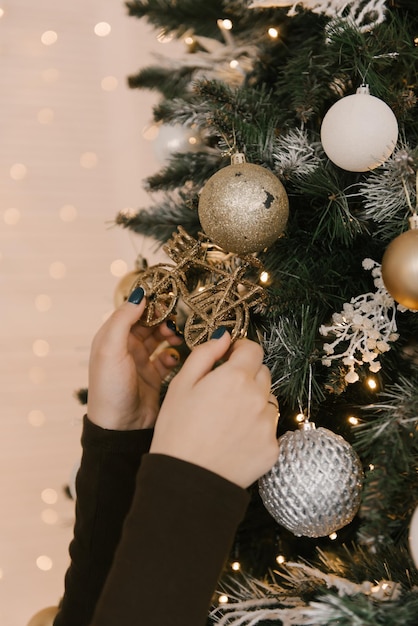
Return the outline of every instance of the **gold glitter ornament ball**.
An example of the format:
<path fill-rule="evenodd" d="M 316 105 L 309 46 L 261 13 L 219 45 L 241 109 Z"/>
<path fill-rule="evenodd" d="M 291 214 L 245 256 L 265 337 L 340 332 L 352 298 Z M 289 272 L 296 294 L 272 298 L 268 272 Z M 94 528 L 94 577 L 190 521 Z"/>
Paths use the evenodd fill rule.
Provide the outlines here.
<path fill-rule="evenodd" d="M 418 310 L 418 227 L 402 233 L 391 242 L 385 252 L 382 261 L 382 277 L 385 287 L 391 296 L 400 304 L 411 310 Z"/>
<path fill-rule="evenodd" d="M 203 230 L 212 241 L 226 251 L 242 255 L 258 252 L 274 243 L 283 232 L 286 226 L 289 212 L 288 198 L 284 186 L 274 174 L 262 166 L 245 162 L 244 154 L 239 153 L 232 157 L 232 163 L 214 174 L 206 183 L 201 192 L 198 209 L 199 217 Z"/>

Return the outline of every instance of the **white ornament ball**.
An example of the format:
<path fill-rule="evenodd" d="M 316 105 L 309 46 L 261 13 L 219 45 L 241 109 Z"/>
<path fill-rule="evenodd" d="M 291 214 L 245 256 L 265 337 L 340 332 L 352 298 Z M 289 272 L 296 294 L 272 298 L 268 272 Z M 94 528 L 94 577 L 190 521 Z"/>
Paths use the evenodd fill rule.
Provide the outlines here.
<path fill-rule="evenodd" d="M 342 98 L 331 107 L 324 117 L 321 128 L 321 140 L 323 148 L 329 159 L 336 165 L 348 171 L 355 172 L 363 172 L 374 169 L 384 163 L 390 156 L 395 148 L 398 136 L 398 125 L 396 117 L 390 107 L 382 100 L 370 94 L 367 86 L 361 86 L 356 93 Z"/>
<path fill-rule="evenodd" d="M 409 532 L 409 544 L 411 555 L 413 559 L 415 565 L 418 570 L 418 505 L 415 510 L 411 519 L 410 527 Z"/>
<path fill-rule="evenodd" d="M 351 522 L 360 507 L 363 474 L 360 459 L 349 443 L 340 436 L 327 429 L 321 427 L 316 429 L 314 424 L 308 422 L 299 430 L 286 432 L 279 440 L 279 456 L 273 468 L 259 480 L 259 492 L 266 509 L 277 522 L 297 536 L 318 537 L 327 536 Z"/>
<path fill-rule="evenodd" d="M 159 163 L 164 164 L 168 161 L 173 154 L 178 153 L 194 152 L 201 149 L 202 143 L 199 133 L 195 129 L 177 124 L 175 125 L 162 124 L 159 128 L 157 136 L 153 143 L 154 154 Z"/>

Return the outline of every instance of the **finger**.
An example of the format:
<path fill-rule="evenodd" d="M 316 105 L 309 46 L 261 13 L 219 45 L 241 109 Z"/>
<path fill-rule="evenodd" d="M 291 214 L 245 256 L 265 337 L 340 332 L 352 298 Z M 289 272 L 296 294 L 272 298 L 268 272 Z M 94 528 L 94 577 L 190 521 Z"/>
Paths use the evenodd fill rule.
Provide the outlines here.
<path fill-rule="evenodd" d="M 180 356 L 177 350 L 173 348 L 166 348 L 157 354 L 155 358 L 152 362 L 154 367 L 162 380 L 166 377 L 175 366 L 179 364 L 180 360 Z"/>
<path fill-rule="evenodd" d="M 249 373 L 256 376 L 263 365 L 263 359 L 264 355 L 261 346 L 256 342 L 246 339 L 235 341 L 230 351 L 228 362 L 247 371 Z"/>
<path fill-rule="evenodd" d="M 94 338 L 100 340 L 101 349 L 111 352 L 119 352 L 122 347 L 126 349 L 132 326 L 139 320 L 144 311 L 146 304 L 142 289 L 142 296 L 138 293 L 138 304 L 128 301 L 124 303 L 117 309 L 111 315 L 104 324 Z"/>
<path fill-rule="evenodd" d="M 261 364 L 260 368 L 254 377 L 257 384 L 261 385 L 264 391 L 267 399 L 270 395 L 271 385 L 271 376 L 270 371 L 266 365 Z"/>
<path fill-rule="evenodd" d="M 141 341 L 147 352 L 150 355 L 159 347 L 161 343 L 165 341 L 171 345 L 180 345 L 183 341 L 182 335 L 176 329 L 175 324 L 171 325 L 171 320 L 168 320 L 154 327 L 146 327 L 137 322 L 132 328 L 132 334 Z"/>
<path fill-rule="evenodd" d="M 180 372 L 176 378 L 180 379 L 182 383 L 188 386 L 193 386 L 202 378 L 212 370 L 215 365 L 227 352 L 231 344 L 231 337 L 228 332 L 224 332 L 220 338 L 212 339 L 195 347 L 187 358 Z"/>

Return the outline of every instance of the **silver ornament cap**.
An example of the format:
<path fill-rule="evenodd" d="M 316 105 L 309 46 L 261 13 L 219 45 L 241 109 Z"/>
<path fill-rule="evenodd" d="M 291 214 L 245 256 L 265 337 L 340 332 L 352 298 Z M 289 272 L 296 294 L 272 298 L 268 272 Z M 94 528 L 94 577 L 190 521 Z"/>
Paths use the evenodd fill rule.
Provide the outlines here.
<path fill-rule="evenodd" d="M 264 505 L 272 517 L 281 525 L 297 536 L 318 537 L 327 536 L 351 522 L 360 507 L 363 473 L 360 459 L 349 443 L 342 437 L 323 427 L 316 428 L 313 423 L 305 422 L 301 429 L 287 432 L 279 438 L 279 456 L 273 468 L 259 480 L 259 491 Z"/>

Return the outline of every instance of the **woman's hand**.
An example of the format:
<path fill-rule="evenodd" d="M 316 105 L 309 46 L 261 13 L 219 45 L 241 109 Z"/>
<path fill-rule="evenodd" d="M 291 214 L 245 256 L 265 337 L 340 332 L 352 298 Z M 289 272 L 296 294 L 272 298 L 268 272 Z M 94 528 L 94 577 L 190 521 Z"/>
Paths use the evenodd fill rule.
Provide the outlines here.
<path fill-rule="evenodd" d="M 169 455 L 203 467 L 218 474 L 244 488 L 248 486 L 271 468 L 277 459 L 278 447 L 276 434 L 278 415 L 277 399 L 270 394 L 271 380 L 269 369 L 263 364 L 263 353 L 260 345 L 247 339 L 239 340 L 230 347 L 231 337 L 225 331 L 221 336 L 196 347 L 188 357 L 181 370 L 171 382 L 160 411 L 150 452 Z M 220 366 L 213 368 L 220 359 L 225 359 Z"/>
<path fill-rule="evenodd" d="M 159 410 L 161 382 L 179 361 L 178 353 L 172 346 L 182 344 L 182 339 L 176 334 L 174 322 L 169 322 L 152 328 L 141 326 L 138 322 L 145 308 L 144 291 L 139 287 L 131 294 L 130 299 L 113 312 L 94 337 L 90 354 L 88 396 L 88 416 L 91 421 L 105 429 L 120 430 L 129 430 L 153 427 Z M 167 342 L 169 347 L 161 350 L 163 342 Z"/>

